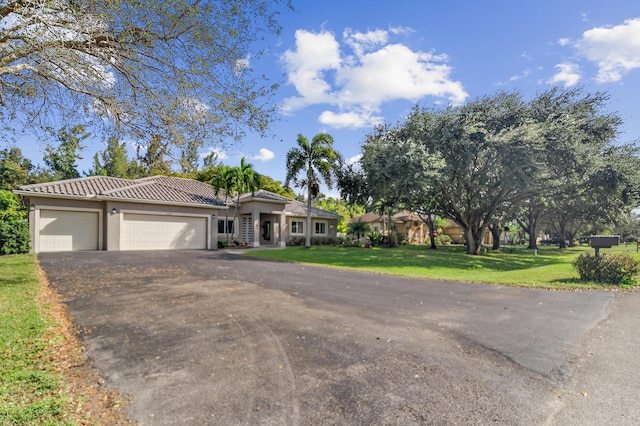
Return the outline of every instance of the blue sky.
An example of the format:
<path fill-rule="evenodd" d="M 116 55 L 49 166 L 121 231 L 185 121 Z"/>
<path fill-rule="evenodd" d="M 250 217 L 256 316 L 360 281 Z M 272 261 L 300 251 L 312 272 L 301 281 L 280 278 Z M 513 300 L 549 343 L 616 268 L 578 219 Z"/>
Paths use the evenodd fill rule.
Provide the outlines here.
<path fill-rule="evenodd" d="M 241 142 L 230 144 L 219 151 L 222 162 L 238 165 L 241 157 L 246 156 L 259 172 L 284 181 L 286 152 L 295 145 L 298 133 L 310 137 L 325 131 L 334 137 L 336 147 L 346 159 L 357 157 L 365 137 L 377 123 L 399 121 L 416 103 L 425 106 L 459 104 L 479 96 L 490 95 L 502 90 L 517 90 L 527 98 L 552 87 L 581 85 L 588 91 L 607 91 L 610 95 L 609 110 L 618 112 L 625 122 L 619 141 L 626 142 L 640 139 L 640 2 L 636 0 L 541 0 L 534 2 L 495 1 L 378 1 L 346 0 L 294 1 L 296 11 L 282 15 L 283 32 L 279 38 L 270 40 L 270 54 L 252 66 L 284 84 L 275 99 L 282 105 L 281 120 L 272 126 L 273 137 L 262 138 L 251 135 Z M 88 170 L 93 153 L 103 147 L 98 143 L 88 147 L 79 169 Z M 33 160 L 39 160 L 43 155 L 29 147 L 24 153 Z"/>

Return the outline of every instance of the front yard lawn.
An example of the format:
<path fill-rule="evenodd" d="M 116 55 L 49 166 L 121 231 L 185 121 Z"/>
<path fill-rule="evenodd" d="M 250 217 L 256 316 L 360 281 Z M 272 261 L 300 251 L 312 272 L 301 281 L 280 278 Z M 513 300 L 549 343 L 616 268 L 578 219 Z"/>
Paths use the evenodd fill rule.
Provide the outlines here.
<path fill-rule="evenodd" d="M 537 255 L 524 247 L 506 248 L 499 251 L 487 250 L 487 254 L 477 256 L 467 255 L 463 246 L 446 246 L 433 250 L 426 246 L 401 246 L 393 248 L 368 248 L 321 246 L 308 249 L 301 247 L 288 247 L 283 250 L 259 250 L 247 252 L 247 255 L 268 259 L 320 265 L 421 278 L 429 278 L 434 279 L 549 288 L 602 288 L 601 285 L 582 283 L 570 262 L 581 253 L 594 250 L 586 247 L 577 247 L 559 251 L 558 247 L 542 247 L 537 250 Z"/>

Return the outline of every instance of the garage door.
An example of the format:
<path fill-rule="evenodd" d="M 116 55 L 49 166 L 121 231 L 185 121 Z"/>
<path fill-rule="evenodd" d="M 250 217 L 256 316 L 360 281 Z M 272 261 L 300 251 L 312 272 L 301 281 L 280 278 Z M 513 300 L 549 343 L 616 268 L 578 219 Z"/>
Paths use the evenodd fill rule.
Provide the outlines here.
<path fill-rule="evenodd" d="M 206 249 L 207 237 L 207 228 L 206 217 L 174 216 L 125 213 L 123 219 L 122 234 L 123 250 L 160 250 L 183 249 Z"/>
<path fill-rule="evenodd" d="M 40 209 L 39 232 L 39 252 L 98 250 L 99 238 L 99 217 L 98 212 L 74 211 L 50 210 Z"/>

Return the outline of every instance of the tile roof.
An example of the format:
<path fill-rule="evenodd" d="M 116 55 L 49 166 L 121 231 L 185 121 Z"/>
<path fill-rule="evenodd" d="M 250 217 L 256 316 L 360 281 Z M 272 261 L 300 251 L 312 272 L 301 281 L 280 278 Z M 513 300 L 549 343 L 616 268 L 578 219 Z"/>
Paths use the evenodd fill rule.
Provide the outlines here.
<path fill-rule="evenodd" d="M 18 192 L 24 194 L 92 198 L 104 200 L 110 199 L 178 204 L 213 206 L 225 206 L 224 202 L 220 197 L 216 196 L 214 188 L 209 184 L 190 179 L 162 176 L 154 176 L 132 180 L 102 176 L 92 176 L 82 178 L 22 186 L 18 188 Z M 265 200 L 285 204 L 284 212 L 296 216 L 306 216 L 307 204 L 264 190 L 258 190 L 253 195 L 249 193 L 241 195 L 241 202 Z M 338 219 L 342 216 L 327 211 L 312 207 L 312 217 Z"/>
<path fill-rule="evenodd" d="M 269 191 L 261 189 L 252 194 L 248 193 L 241 195 L 240 202 L 246 201 L 250 201 L 251 199 L 255 199 L 288 203 L 292 201 L 291 199 Z"/>
<path fill-rule="evenodd" d="M 307 212 L 307 204 L 296 200 L 291 200 L 285 207 L 285 213 L 296 216 L 306 216 Z M 312 217 L 318 217 L 330 219 L 339 219 L 343 216 L 334 213 L 323 210 L 318 208 L 312 207 L 311 212 Z"/>
<path fill-rule="evenodd" d="M 103 176 L 93 176 L 89 177 L 58 181 L 20 186 L 17 190 L 37 194 L 63 195 L 85 197 L 94 196 L 103 192 L 124 187 L 135 185 L 135 181 L 125 179 Z"/>
<path fill-rule="evenodd" d="M 211 206 L 224 206 L 224 202 L 215 196 L 213 188 L 208 184 L 194 180 L 162 176 L 156 176 L 134 180 L 123 179 L 103 176 L 88 177 L 40 184 L 27 185 L 19 187 L 18 191 L 25 194 L 33 194 L 52 195 L 106 199 L 122 199 L 134 201 L 155 201 L 165 203 L 192 204 Z"/>

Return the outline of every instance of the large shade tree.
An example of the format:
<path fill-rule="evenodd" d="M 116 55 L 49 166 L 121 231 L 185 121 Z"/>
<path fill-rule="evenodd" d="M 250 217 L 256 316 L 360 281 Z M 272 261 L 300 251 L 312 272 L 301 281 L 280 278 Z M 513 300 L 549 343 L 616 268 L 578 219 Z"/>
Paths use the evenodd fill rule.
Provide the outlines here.
<path fill-rule="evenodd" d="M 617 114 L 606 112 L 605 108 L 608 97 L 606 93 L 598 92 L 592 94 L 586 93 L 580 88 L 563 89 L 555 88 L 537 95 L 527 106 L 532 138 L 536 140 L 538 163 L 537 172 L 531 175 L 525 198 L 515 211 L 515 217 L 529 235 L 529 248 L 536 248 L 536 236 L 541 225 L 546 223 L 560 239 L 562 248 L 567 240 L 571 242 L 584 225 L 605 221 L 622 212 L 632 199 L 631 181 L 636 174 L 634 165 L 638 155 L 633 146 L 616 141 L 621 120 Z"/>
<path fill-rule="evenodd" d="M 0 0 L 0 120 L 6 127 L 19 128 L 27 123 L 42 129 L 54 123 L 109 123 L 140 137 L 153 132 L 178 145 L 190 140 L 213 140 L 213 136 L 234 137 L 242 135 L 246 129 L 263 132 L 277 110 L 269 98 L 277 86 L 254 71 L 250 65 L 266 52 L 264 40 L 267 34 L 279 34 L 278 14 L 291 7 L 289 0 L 231 0 L 227 1 L 141 0 L 53 0 L 49 1 L 21 0 Z"/>
<path fill-rule="evenodd" d="M 332 188 L 335 176 L 339 173 L 342 166 L 342 158 L 339 152 L 333 148 L 334 141 L 332 136 L 326 133 L 321 133 L 314 136 L 310 142 L 307 138 L 300 134 L 297 139 L 298 146 L 288 150 L 286 163 L 287 173 L 285 185 L 289 186 L 292 181 L 296 186 L 307 188 L 307 210 L 305 236 L 305 247 L 311 247 L 311 227 L 312 223 L 311 216 L 312 201 L 319 193 L 322 179 L 328 188 Z"/>
<path fill-rule="evenodd" d="M 428 154 L 438 156 L 444 164 L 432 181 L 432 200 L 438 213 L 460 225 L 464 231 L 468 254 L 479 254 L 485 233 L 501 206 L 512 204 L 522 198 L 522 190 L 528 185 L 528 176 L 536 171 L 527 137 L 527 128 L 522 126 L 526 119 L 524 103 L 518 94 L 510 93 L 500 93 L 494 96 L 479 98 L 461 107 L 439 110 L 415 109 L 408 118 L 403 129 L 406 138 L 412 137 L 421 143 Z"/>

